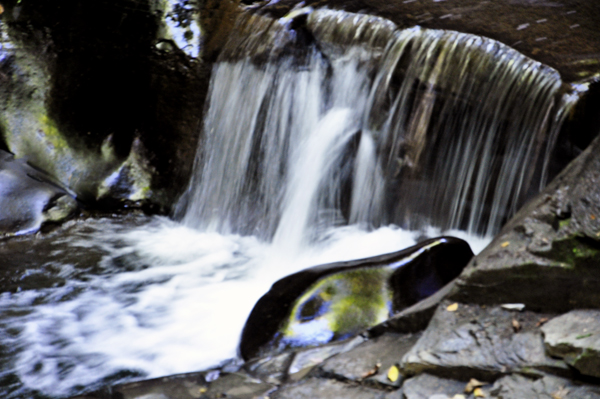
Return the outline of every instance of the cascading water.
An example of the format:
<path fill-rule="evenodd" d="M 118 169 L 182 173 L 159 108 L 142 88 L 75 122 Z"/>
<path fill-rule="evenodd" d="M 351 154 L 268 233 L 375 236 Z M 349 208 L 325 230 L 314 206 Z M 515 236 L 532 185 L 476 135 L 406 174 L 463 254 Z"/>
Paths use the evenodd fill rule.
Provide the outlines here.
<path fill-rule="evenodd" d="M 531 189 L 544 185 L 551 149 L 573 99 L 557 100 L 561 81 L 555 72 L 494 41 L 457 33 L 416 28 L 401 31 L 388 21 L 375 17 L 323 10 L 310 13 L 304 28 L 292 29 L 293 22 L 244 14 L 213 72 L 202 137 L 192 180 L 175 213 L 181 223 L 162 218 L 133 217 L 76 223 L 35 243 L 49 254 L 44 264 L 21 262 L 22 273 L 14 277 L 14 290 L 0 294 L 0 379 L 4 398 L 19 398 L 37 393 L 62 398 L 106 383 L 199 370 L 234 357 L 239 333 L 252 306 L 276 279 L 310 265 L 369 256 L 401 249 L 414 243 L 417 236 L 455 227 L 492 235 Z M 454 230 L 453 234 L 467 238 L 477 253 L 488 240 Z M 417 231 L 402 230 L 392 223 Z"/>
<path fill-rule="evenodd" d="M 307 237 L 301 226 L 331 226 L 341 221 L 376 226 L 393 223 L 412 229 L 434 226 L 444 229 L 462 229 L 472 233 L 493 235 L 530 193 L 528 188 L 544 186 L 547 155 L 551 150 L 565 110 L 557 102 L 562 83 L 557 72 L 493 40 L 460 33 L 421 29 L 395 30 L 392 24 L 380 18 L 327 11 L 314 11 L 307 20 L 307 29 L 313 33 L 315 42 L 306 52 L 313 54 L 307 62 L 285 54 L 275 62 L 247 58 L 219 63 L 216 67 L 204 131 L 208 134 L 198 156 L 202 176 L 191 185 L 183 222 L 189 226 L 206 228 L 210 225 L 220 232 L 237 232 L 271 238 L 283 214 L 284 197 L 291 197 L 290 190 L 308 190 L 294 174 L 292 165 L 298 165 L 303 141 L 328 132 L 317 132 L 319 121 L 334 109 L 347 109 L 353 122 L 345 128 L 358 134 L 347 146 L 336 143 L 338 154 L 329 157 L 338 164 L 327 168 L 327 173 L 310 175 L 306 170 L 304 182 L 313 179 L 313 190 L 321 185 L 321 194 L 313 198 L 306 193 L 303 206 L 317 214 L 310 216 L 317 223 L 298 222 L 297 231 Z M 245 54 L 237 46 L 257 47 L 245 40 L 231 44 L 227 54 Z M 257 40 L 281 38 L 270 25 Z M 244 104 L 243 110 L 232 119 L 227 114 Z M 339 172 L 335 181 L 326 176 L 330 169 Z M 335 215 L 328 223 L 318 215 Z M 349 204 L 342 203 L 344 196 L 352 198 Z M 360 142 L 357 150 L 350 145 Z"/>

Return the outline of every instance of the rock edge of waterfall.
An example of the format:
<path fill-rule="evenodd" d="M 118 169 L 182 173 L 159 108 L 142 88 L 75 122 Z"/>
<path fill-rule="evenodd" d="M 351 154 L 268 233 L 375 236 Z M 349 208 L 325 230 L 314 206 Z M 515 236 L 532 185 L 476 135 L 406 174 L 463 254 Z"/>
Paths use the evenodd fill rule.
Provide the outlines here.
<path fill-rule="evenodd" d="M 405 310 L 393 318 L 350 339 L 317 347 L 294 350 L 241 362 L 235 360 L 211 370 L 118 385 L 77 398 L 114 399 L 166 398 L 171 399 L 206 398 L 370 398 L 427 399 L 488 397 L 493 398 L 600 398 L 600 299 L 599 257 L 600 223 L 597 218 L 600 201 L 600 137 L 556 179 L 513 218 L 491 244 L 471 262 L 460 276 L 437 293 Z"/>

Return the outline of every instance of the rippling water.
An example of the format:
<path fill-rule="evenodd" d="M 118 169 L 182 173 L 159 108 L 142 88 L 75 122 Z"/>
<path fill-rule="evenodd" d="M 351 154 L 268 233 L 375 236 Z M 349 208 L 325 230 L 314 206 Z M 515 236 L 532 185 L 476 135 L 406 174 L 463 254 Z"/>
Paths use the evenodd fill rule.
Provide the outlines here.
<path fill-rule="evenodd" d="M 11 291 L 0 295 L 1 372 L 1 397 L 13 398 L 32 397 L 35 393 L 52 397 L 66 397 L 107 383 L 201 370 L 235 357 L 239 336 L 246 318 L 254 304 L 276 279 L 311 265 L 341 260 L 359 258 L 398 250 L 414 244 L 417 235 L 391 226 L 368 232 L 352 226 L 332 229 L 298 255 L 258 240 L 254 237 L 200 232 L 164 218 L 150 218 L 140 216 L 121 219 L 101 219 L 75 223 L 47 237 L 11 243 L 21 245 L 23 256 L 17 259 L 5 289 Z M 471 243 L 476 252 L 489 240 L 472 238 Z"/>

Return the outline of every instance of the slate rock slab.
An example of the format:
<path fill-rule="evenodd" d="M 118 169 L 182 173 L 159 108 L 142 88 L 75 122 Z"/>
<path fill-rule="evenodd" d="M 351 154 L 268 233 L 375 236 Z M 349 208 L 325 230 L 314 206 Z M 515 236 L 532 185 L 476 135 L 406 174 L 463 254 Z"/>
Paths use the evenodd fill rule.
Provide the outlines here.
<path fill-rule="evenodd" d="M 422 374 L 406 381 L 403 386 L 403 399 L 449 399 L 459 394 L 464 394 L 465 382 L 454 380 L 441 378 L 427 374 Z"/>
<path fill-rule="evenodd" d="M 486 307 L 474 305 L 458 304 L 457 311 L 449 311 L 448 306 L 452 303 L 446 300 L 437 310 L 430 324 L 414 347 L 402 359 L 402 367 L 407 374 L 416 374 L 427 372 L 436 375 L 463 378 L 493 379 L 503 374 L 516 371 L 534 373 L 538 370 L 551 370 L 557 373 L 567 373 L 566 363 L 551 358 L 545 353 L 541 333 L 538 324 L 546 316 L 530 312 L 518 312 L 506 310 L 500 307 Z"/>
<path fill-rule="evenodd" d="M 600 311 L 586 310 L 576 310 L 550 320 L 542 329 L 544 336 L 544 341 L 546 349 L 549 355 L 561 358 L 585 375 L 600 378 Z"/>
<path fill-rule="evenodd" d="M 121 399 L 211 399 L 222 398 L 249 399 L 266 395 L 269 391 L 273 390 L 274 386 L 251 377 L 243 373 L 221 373 L 218 369 L 204 372 L 178 375 L 119 385 L 112 388 L 112 396 L 91 396 L 100 398 Z"/>
<path fill-rule="evenodd" d="M 509 221 L 489 246 L 470 262 L 457 281 L 457 288 L 452 298 L 460 302 L 475 302 L 481 304 L 495 304 L 511 302 L 525 303 L 529 309 L 562 313 L 575 309 L 600 308 L 600 138 L 596 138 L 588 148 L 561 173 L 539 196 L 524 207 Z"/>
<path fill-rule="evenodd" d="M 567 399 L 571 398 L 582 399 L 600 399 L 600 387 L 583 384 L 577 384 L 569 380 L 553 376 L 545 376 L 539 379 L 532 379 L 519 375 L 510 375 L 497 380 L 489 391 L 489 397 L 499 399 L 514 399 L 518 398 L 529 399 Z"/>
<path fill-rule="evenodd" d="M 398 334 L 388 333 L 366 342 L 349 351 L 333 357 L 328 360 L 321 366 L 321 370 L 327 375 L 352 381 L 394 386 L 399 386 L 402 382 L 402 377 L 395 381 L 390 381 L 387 376 L 388 370 L 393 366 L 400 363 L 402 358 L 418 340 L 419 335 L 415 334 Z"/>
<path fill-rule="evenodd" d="M 347 384 L 338 381 L 325 379 L 310 378 L 291 385 L 287 385 L 268 396 L 272 399 L 338 399 L 342 398 L 347 399 L 386 399 L 391 398 L 386 391 L 382 391 L 366 387 Z"/>

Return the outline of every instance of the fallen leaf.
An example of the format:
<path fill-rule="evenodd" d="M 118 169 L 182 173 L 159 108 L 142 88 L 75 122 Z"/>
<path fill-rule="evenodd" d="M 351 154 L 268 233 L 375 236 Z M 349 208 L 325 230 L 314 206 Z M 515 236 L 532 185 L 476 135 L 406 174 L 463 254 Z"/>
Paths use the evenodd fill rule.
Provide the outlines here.
<path fill-rule="evenodd" d="M 592 214 L 591 213 L 590 218 L 593 220 L 597 219 L 596 218 L 596 216 Z"/>
<path fill-rule="evenodd" d="M 480 387 L 486 384 L 487 383 L 479 381 L 476 379 L 472 378 L 467 384 L 464 391 L 467 393 L 470 393 L 474 391 L 475 389 Z"/>
<path fill-rule="evenodd" d="M 514 319 L 512 321 L 512 325 L 514 332 L 516 332 L 520 331 L 522 327 L 518 320 Z"/>
<path fill-rule="evenodd" d="M 399 369 L 396 365 L 392 365 L 394 366 L 391 366 L 389 370 L 388 369 L 387 378 L 392 382 L 396 382 L 398 379 L 400 375 Z"/>
<path fill-rule="evenodd" d="M 2 5 L 0 3 L 0 13 L 1 15 L 4 11 L 4 9 Z"/>
<path fill-rule="evenodd" d="M 370 377 L 378 373 L 380 366 L 381 368 L 381 363 L 377 363 L 373 368 L 361 375 L 360 379 L 364 379 Z"/>
<path fill-rule="evenodd" d="M 202 387 L 199 389 L 199 393 L 202 394 L 206 392 L 207 392 L 208 389 L 206 387 Z"/>
<path fill-rule="evenodd" d="M 507 241 L 501 244 L 502 249 L 503 248 L 505 248 L 509 246 L 511 244 L 509 243 L 511 242 Z"/>
<path fill-rule="evenodd" d="M 459 306 L 458 303 L 453 303 L 455 304 L 452 304 L 447 307 L 447 311 L 452 312 L 453 312 L 457 311 Z"/>
<path fill-rule="evenodd" d="M 539 327 L 544 324 L 550 319 L 547 318 L 542 318 L 537 322 L 536 327 Z"/>
<path fill-rule="evenodd" d="M 486 396 L 484 392 L 481 388 L 476 388 L 473 392 L 473 393 L 475 397 L 484 397 Z"/>
<path fill-rule="evenodd" d="M 555 392 L 551 395 L 553 399 L 564 399 L 566 398 L 568 393 L 569 393 L 569 389 L 568 389 L 563 386 L 564 387 L 559 388 L 559 390 Z"/>

